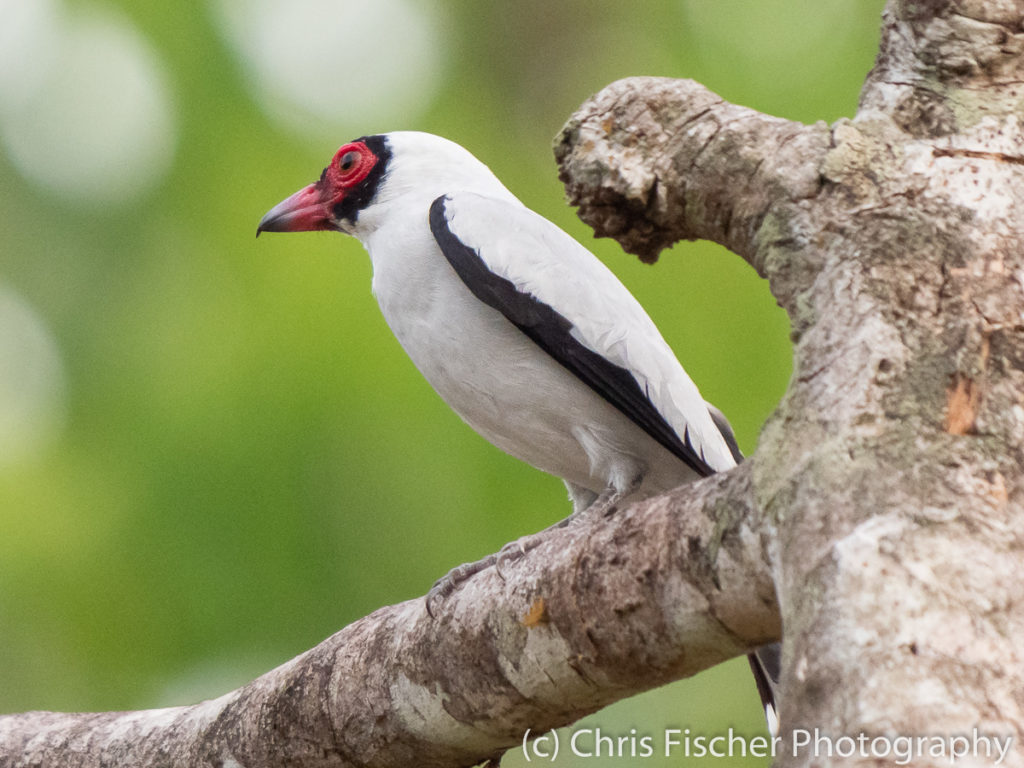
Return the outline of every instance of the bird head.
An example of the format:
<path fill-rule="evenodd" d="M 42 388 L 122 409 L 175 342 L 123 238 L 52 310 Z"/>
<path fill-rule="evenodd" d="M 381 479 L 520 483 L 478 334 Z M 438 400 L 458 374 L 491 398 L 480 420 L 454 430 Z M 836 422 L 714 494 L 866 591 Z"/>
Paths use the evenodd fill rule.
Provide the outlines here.
<path fill-rule="evenodd" d="M 329 164 L 324 168 L 318 181 L 299 190 L 267 212 L 258 225 L 257 236 L 263 232 L 289 232 L 327 230 L 344 230 L 345 222 L 354 223 L 360 211 L 375 197 L 391 158 L 391 151 L 385 136 L 367 136 L 348 143 L 339 148 Z"/>
<path fill-rule="evenodd" d="M 340 147 L 317 181 L 301 189 L 272 208 L 260 221 L 257 232 L 287 232 L 334 230 L 361 237 L 374 229 L 398 205 L 421 211 L 425 221 L 428 205 L 439 195 L 458 190 L 467 189 L 516 201 L 487 167 L 458 144 L 434 135 L 418 132 L 394 132 L 387 134 L 361 137 Z"/>

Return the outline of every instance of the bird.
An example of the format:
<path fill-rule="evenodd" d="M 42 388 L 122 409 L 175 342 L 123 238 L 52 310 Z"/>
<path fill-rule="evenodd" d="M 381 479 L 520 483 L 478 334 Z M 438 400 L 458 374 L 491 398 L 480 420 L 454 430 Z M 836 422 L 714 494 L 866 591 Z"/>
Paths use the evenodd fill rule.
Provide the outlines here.
<path fill-rule="evenodd" d="M 457 143 L 420 131 L 400 131 L 360 137 L 339 147 L 317 180 L 272 207 L 258 223 L 257 232 L 337 231 L 359 239 L 372 262 L 372 289 L 387 323 L 407 355 L 440 396 L 471 427 L 498 448 L 564 481 L 573 507 L 568 520 L 647 497 L 736 466 L 743 459 L 726 416 L 705 401 L 646 311 L 608 267 L 558 226 L 526 207 L 483 162 Z M 778 648 L 748 657 L 771 725 L 775 710 L 774 691 L 778 675 Z M 431 593 L 445 595 L 466 578 L 497 561 L 492 557 L 454 569 Z"/>

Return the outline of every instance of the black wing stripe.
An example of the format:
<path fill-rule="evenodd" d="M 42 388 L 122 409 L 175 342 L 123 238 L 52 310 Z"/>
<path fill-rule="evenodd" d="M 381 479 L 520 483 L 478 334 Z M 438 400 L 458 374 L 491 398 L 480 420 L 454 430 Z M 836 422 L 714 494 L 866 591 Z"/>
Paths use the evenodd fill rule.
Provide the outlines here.
<path fill-rule="evenodd" d="M 430 206 L 429 220 L 430 228 L 443 254 L 470 291 L 480 300 L 498 311 L 556 360 L 701 476 L 709 476 L 714 472 L 693 447 L 686 429 L 683 441 L 653 405 L 630 372 L 589 349 L 571 335 L 572 324 L 552 308 L 529 294 L 518 290 L 512 282 L 492 272 L 476 251 L 463 243 L 450 229 L 445 211 L 446 196 L 440 196 Z"/>

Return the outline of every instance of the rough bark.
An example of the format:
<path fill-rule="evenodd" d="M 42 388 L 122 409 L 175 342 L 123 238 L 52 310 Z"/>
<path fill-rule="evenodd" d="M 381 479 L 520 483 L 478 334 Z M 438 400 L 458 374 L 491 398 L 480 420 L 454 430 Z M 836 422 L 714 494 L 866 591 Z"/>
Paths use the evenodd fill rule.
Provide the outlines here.
<path fill-rule="evenodd" d="M 1014 765 L 1024 765 L 1024 406 L 1024 2 L 1005 0 L 890 0 L 884 14 L 881 49 L 854 119 L 806 127 L 734 107 L 694 82 L 636 78 L 613 84 L 584 104 L 562 132 L 556 151 L 567 188 L 583 219 L 647 261 L 676 239 L 707 238 L 725 245 L 758 269 L 791 319 L 796 366 L 789 390 L 761 436 L 752 480 L 759 511 L 778 528 L 777 585 L 785 630 L 782 725 L 839 735 L 942 735 L 980 732 L 1015 736 Z M 781 764 L 810 764 L 815 756 L 806 753 Z"/>
<path fill-rule="evenodd" d="M 427 616 L 421 599 L 382 609 L 342 630 L 315 648 L 228 695 L 196 706 L 137 712 L 74 714 L 36 712 L 0 717 L 0 766 L 59 766 L 66 768 L 197 766 L 264 768 L 287 766 L 471 766 L 521 743 L 528 728 L 537 733 L 571 723 L 611 702 L 697 672 L 779 636 L 778 612 L 763 533 L 753 527 L 750 465 L 601 519 L 589 519 L 553 532 L 540 547 L 504 569 L 504 580 L 492 569 L 471 579 Z"/>

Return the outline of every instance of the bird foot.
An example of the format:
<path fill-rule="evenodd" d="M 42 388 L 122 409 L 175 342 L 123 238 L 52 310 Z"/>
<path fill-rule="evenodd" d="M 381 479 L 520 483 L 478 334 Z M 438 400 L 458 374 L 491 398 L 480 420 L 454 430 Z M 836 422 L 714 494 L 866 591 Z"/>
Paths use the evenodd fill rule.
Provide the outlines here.
<path fill-rule="evenodd" d="M 496 556 L 495 569 L 499 576 L 504 580 L 504 568 L 519 560 L 542 543 L 543 537 L 553 527 L 549 527 L 538 533 L 522 537 L 503 546 Z"/>
<path fill-rule="evenodd" d="M 503 566 L 506 566 L 520 559 L 540 544 L 545 533 L 568 522 L 568 518 L 553 526 L 539 533 L 524 537 L 504 545 L 498 553 L 489 555 L 476 562 L 462 564 L 452 569 L 444 576 L 436 581 L 429 591 L 425 599 L 425 608 L 431 618 L 435 618 L 435 609 L 448 597 L 465 582 L 473 576 L 494 565 L 497 575 L 504 580 Z"/>
<path fill-rule="evenodd" d="M 567 519 L 571 524 L 586 517 L 597 516 L 610 516 L 616 511 L 619 503 L 629 491 L 617 491 L 613 488 L 608 488 L 600 494 L 594 502 L 584 509 L 575 512 Z"/>
<path fill-rule="evenodd" d="M 609 517 L 617 511 L 620 503 L 640 486 L 643 476 L 639 475 L 627 486 L 619 491 L 612 487 L 606 488 L 591 504 L 584 508 L 576 510 L 564 521 L 559 525 L 573 524 L 585 518 L 594 516 Z"/>
<path fill-rule="evenodd" d="M 462 564 L 452 569 L 432 586 L 425 599 L 426 611 L 431 618 L 435 618 L 435 609 L 460 586 L 471 577 L 493 565 L 500 578 L 504 579 L 505 569 L 539 546 L 552 531 L 578 522 L 584 518 L 594 515 L 609 516 L 615 512 L 620 501 L 639 484 L 639 478 L 631 487 L 620 491 L 610 488 L 601 493 L 596 500 L 584 509 L 575 511 L 564 519 L 535 534 L 522 537 L 503 546 L 499 552 L 485 557 L 475 562 Z"/>
<path fill-rule="evenodd" d="M 425 599 L 425 607 L 428 614 L 431 618 L 435 617 L 435 608 L 445 599 L 451 595 L 460 585 L 476 574 L 495 564 L 502 553 L 489 555 L 475 562 L 462 564 L 452 569 L 444 576 L 436 581 L 429 591 Z"/>
<path fill-rule="evenodd" d="M 519 560 L 542 543 L 546 535 L 551 531 L 571 523 L 576 516 L 572 515 L 537 533 L 522 537 L 503 546 L 499 552 L 487 556 L 476 562 L 462 564 L 452 569 L 432 586 L 425 599 L 427 613 L 433 618 L 435 614 L 435 609 L 460 586 L 471 577 L 493 565 L 499 577 L 504 580 L 504 568 Z"/>

